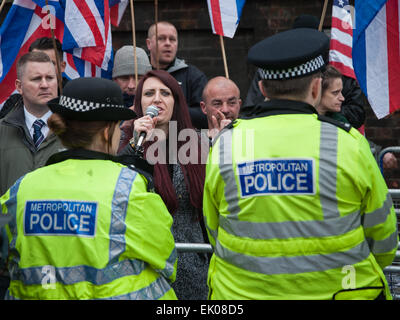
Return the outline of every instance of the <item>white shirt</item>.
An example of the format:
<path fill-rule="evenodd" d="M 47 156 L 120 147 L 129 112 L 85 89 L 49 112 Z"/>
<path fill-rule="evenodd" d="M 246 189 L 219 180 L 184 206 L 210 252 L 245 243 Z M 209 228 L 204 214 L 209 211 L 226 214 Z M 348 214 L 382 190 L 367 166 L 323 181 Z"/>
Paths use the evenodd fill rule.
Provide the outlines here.
<path fill-rule="evenodd" d="M 34 130 L 33 125 L 34 122 L 39 119 L 43 120 L 45 124 L 41 129 L 41 131 L 44 137 L 46 138 L 48 133 L 49 133 L 49 129 L 47 125 L 47 121 L 48 119 L 52 114 L 52 112 L 50 110 L 40 118 L 36 118 L 35 116 L 28 112 L 26 108 L 24 106 L 25 122 L 27 127 L 29 131 L 32 138 L 33 139 Z"/>

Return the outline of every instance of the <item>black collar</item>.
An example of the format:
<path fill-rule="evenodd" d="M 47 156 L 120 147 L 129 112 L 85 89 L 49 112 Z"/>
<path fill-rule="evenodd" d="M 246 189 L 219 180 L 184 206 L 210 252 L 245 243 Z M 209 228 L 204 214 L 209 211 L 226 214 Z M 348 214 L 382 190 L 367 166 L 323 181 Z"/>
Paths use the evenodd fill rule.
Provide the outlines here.
<path fill-rule="evenodd" d="M 264 117 L 273 115 L 292 114 L 317 114 L 317 119 L 320 121 L 327 122 L 336 126 L 348 132 L 352 129 L 350 124 L 339 121 L 327 116 L 319 115 L 314 107 L 304 102 L 297 101 L 291 100 L 284 100 L 276 99 L 274 100 L 264 101 L 260 103 L 252 110 L 250 114 L 240 117 L 243 119 L 251 119 Z"/>
<path fill-rule="evenodd" d="M 144 171 L 152 175 L 153 173 L 153 166 L 149 164 L 146 160 L 140 158 L 133 155 L 129 155 L 115 156 L 108 154 L 100 152 L 93 151 L 85 149 L 72 149 L 64 151 L 52 155 L 45 164 L 49 165 L 61 162 L 69 159 L 90 160 L 108 160 L 128 166 L 134 166 L 138 172 Z"/>
<path fill-rule="evenodd" d="M 250 119 L 268 116 L 272 115 L 287 114 L 314 114 L 312 113 L 318 114 L 315 108 L 307 103 L 299 101 L 278 99 L 274 99 L 272 100 L 264 101 L 256 105 L 250 114 L 242 117 L 244 119 Z"/>

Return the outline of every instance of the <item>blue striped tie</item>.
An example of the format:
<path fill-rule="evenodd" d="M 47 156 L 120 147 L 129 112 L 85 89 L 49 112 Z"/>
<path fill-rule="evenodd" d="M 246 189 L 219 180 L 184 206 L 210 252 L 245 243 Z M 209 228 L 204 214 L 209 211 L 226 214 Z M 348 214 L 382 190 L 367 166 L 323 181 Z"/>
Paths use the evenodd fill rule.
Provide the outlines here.
<path fill-rule="evenodd" d="M 33 132 L 33 139 L 36 149 L 38 149 L 38 148 L 44 139 L 44 136 L 42 132 L 41 131 L 42 128 L 45 124 L 43 120 L 39 119 L 33 123 L 34 134 Z"/>

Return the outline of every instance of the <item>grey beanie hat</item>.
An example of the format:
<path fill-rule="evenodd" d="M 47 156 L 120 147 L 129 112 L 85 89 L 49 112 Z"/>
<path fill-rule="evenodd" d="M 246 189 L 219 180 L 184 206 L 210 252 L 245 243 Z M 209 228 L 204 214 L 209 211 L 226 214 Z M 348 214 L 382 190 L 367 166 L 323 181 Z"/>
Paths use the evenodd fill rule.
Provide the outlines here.
<path fill-rule="evenodd" d="M 131 75 L 135 75 L 134 59 L 134 55 L 133 46 L 127 45 L 122 47 L 116 52 L 114 61 L 114 65 L 112 75 L 113 78 L 121 76 Z M 149 59 L 145 51 L 141 47 L 136 47 L 137 65 L 137 69 L 138 75 L 143 75 L 147 72 L 151 70 L 152 68 L 150 64 Z"/>

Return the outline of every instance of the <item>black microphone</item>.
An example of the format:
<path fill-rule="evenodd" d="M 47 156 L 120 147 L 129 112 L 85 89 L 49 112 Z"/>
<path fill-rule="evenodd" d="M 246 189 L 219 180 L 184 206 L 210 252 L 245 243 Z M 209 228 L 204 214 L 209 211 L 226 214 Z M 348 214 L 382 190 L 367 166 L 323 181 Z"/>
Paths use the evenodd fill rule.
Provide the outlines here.
<path fill-rule="evenodd" d="M 148 115 L 152 118 L 158 116 L 159 110 L 156 106 L 152 105 L 151 105 L 147 108 L 146 113 L 146 115 Z M 141 132 L 137 143 L 136 146 L 137 149 L 140 150 L 146 136 L 146 132 L 144 131 L 142 132 Z"/>

